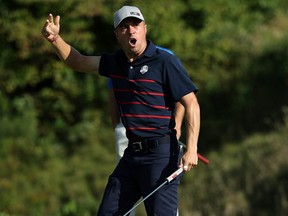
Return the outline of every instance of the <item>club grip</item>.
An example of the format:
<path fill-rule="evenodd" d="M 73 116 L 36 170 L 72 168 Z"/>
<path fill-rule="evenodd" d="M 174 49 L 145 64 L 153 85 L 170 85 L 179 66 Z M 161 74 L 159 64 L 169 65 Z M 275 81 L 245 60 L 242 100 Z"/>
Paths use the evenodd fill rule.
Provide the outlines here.
<path fill-rule="evenodd" d="M 178 168 L 178 170 L 177 170 L 168 177 L 167 176 L 166 180 L 168 183 L 172 181 L 173 179 L 177 178 L 177 176 L 181 174 L 183 172 L 183 168 L 181 167 L 182 168 Z"/>
<path fill-rule="evenodd" d="M 198 159 L 200 159 L 203 163 L 208 164 L 209 164 L 209 160 L 203 156 L 201 154 L 197 153 L 198 157 Z"/>
<path fill-rule="evenodd" d="M 209 160 L 200 154 L 198 153 L 197 152 L 198 158 L 199 159 L 204 163 L 207 165 L 208 163 L 209 165 Z M 181 145 L 185 148 L 186 148 L 186 144 L 182 143 L 184 142 L 178 141 L 180 145 Z"/>

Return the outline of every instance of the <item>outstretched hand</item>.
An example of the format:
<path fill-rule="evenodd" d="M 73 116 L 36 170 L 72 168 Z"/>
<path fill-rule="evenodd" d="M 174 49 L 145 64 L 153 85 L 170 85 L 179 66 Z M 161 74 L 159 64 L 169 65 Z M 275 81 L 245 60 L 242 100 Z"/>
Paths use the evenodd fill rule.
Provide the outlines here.
<path fill-rule="evenodd" d="M 49 14 L 48 18 L 44 24 L 41 32 L 44 37 L 49 41 L 51 42 L 55 42 L 57 40 L 60 29 L 60 15 L 56 16 L 55 21 L 55 23 L 54 24 L 53 15 L 51 14 Z"/>

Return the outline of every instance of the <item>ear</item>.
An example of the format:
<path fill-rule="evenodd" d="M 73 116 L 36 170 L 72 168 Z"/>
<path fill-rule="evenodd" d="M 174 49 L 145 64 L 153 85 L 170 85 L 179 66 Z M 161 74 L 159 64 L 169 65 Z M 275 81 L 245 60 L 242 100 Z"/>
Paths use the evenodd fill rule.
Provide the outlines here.
<path fill-rule="evenodd" d="M 115 35 L 115 36 L 118 42 L 118 35 L 117 30 L 114 31 Z"/>

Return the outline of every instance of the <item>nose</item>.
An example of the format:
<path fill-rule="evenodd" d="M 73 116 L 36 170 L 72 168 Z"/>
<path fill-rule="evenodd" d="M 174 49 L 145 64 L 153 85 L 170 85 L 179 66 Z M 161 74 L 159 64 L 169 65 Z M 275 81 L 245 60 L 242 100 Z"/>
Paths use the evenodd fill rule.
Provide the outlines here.
<path fill-rule="evenodd" d="M 128 28 L 128 32 L 131 34 L 135 33 L 135 27 L 133 25 L 129 25 Z"/>

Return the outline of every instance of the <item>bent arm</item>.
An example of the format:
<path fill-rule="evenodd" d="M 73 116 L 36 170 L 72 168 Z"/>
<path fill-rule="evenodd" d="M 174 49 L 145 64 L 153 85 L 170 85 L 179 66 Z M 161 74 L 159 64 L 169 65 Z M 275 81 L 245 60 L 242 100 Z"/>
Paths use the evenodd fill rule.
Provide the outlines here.
<path fill-rule="evenodd" d="M 184 165 L 188 165 L 189 166 L 189 170 L 195 165 L 197 165 L 198 161 L 197 151 L 198 139 L 200 131 L 200 107 L 198 103 L 198 101 L 194 92 L 192 92 L 188 94 L 181 98 L 180 102 L 185 108 L 186 133 L 186 151 L 182 158 L 180 165 L 180 166 Z"/>
<path fill-rule="evenodd" d="M 62 61 L 68 66 L 74 70 L 79 72 L 92 73 L 96 74 L 98 72 L 100 61 L 101 56 L 87 56 L 83 55 L 63 40 L 61 36 L 59 35 L 56 41 L 52 42 L 52 44 L 57 54 L 61 61 Z"/>
<path fill-rule="evenodd" d="M 47 19 L 44 24 L 41 32 L 44 37 L 52 44 L 59 58 L 67 65 L 74 70 L 80 72 L 93 73 L 97 73 L 99 69 L 100 60 L 101 56 L 86 56 L 81 54 L 75 49 L 63 40 L 61 36 L 59 35 L 60 29 L 60 15 L 56 16 L 55 21 L 52 14 L 49 14 Z"/>

